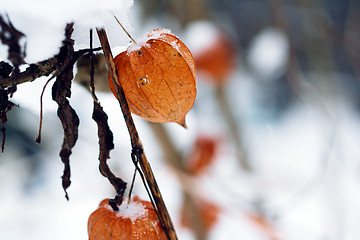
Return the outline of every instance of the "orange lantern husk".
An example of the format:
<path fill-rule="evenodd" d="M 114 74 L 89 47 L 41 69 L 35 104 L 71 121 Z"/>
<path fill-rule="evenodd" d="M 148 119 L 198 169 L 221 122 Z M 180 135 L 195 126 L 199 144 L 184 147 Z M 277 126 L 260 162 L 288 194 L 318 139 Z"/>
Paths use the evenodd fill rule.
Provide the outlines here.
<path fill-rule="evenodd" d="M 199 136 L 193 145 L 193 148 L 190 154 L 187 159 L 186 166 L 187 171 L 192 174 L 197 175 L 199 175 L 203 173 L 209 168 L 216 158 L 216 154 L 219 143 L 219 140 L 211 137 L 203 136 Z"/>
<path fill-rule="evenodd" d="M 185 117 L 192 107 L 195 101 L 196 95 L 196 84 L 195 63 L 191 53 L 184 43 L 174 35 L 167 31 L 162 29 L 155 29 L 148 34 L 146 40 L 141 44 L 134 43 L 128 47 L 127 51 L 123 52 L 114 58 L 114 62 L 116 66 L 119 77 L 117 84 L 122 86 L 124 93 L 129 105 L 131 112 L 149 121 L 158 122 L 175 122 L 185 127 Z M 109 79 L 111 88 L 114 93 L 114 87 L 110 78 Z"/>
<path fill-rule="evenodd" d="M 212 79 L 211 80 L 216 84 L 222 84 L 226 83 L 231 72 L 235 70 L 236 64 L 236 49 L 234 45 L 231 41 L 229 37 L 224 34 L 219 32 L 211 41 L 210 46 L 205 48 L 194 56 L 197 68 L 211 75 Z"/>
<path fill-rule="evenodd" d="M 191 214 L 196 214 L 198 217 L 197 221 L 201 221 L 196 224 L 200 224 L 202 229 L 204 230 L 206 234 L 208 234 L 218 221 L 220 213 L 221 213 L 221 208 L 217 205 L 215 204 L 202 199 L 196 199 L 196 201 L 194 201 L 196 209 L 192 210 L 196 212 L 189 212 L 189 209 L 184 204 L 181 213 L 181 225 L 184 227 L 192 229 L 194 228 L 193 224 Z"/>
<path fill-rule="evenodd" d="M 97 210 L 96 210 L 89 216 L 88 223 L 88 228 L 89 240 L 126 240 L 124 239 L 140 240 L 144 239 L 151 240 L 165 240 L 167 239 L 159 221 L 156 213 L 151 203 L 147 201 L 143 201 L 138 197 L 134 197 L 128 206 L 126 199 L 122 204 L 127 205 L 122 208 L 120 207 L 119 211 L 114 211 L 109 204 L 109 199 L 106 199 L 101 202 Z M 133 212 L 129 215 L 128 213 L 123 213 L 126 211 L 133 211 L 134 209 L 126 210 L 127 207 L 132 208 L 131 204 L 136 205 L 140 213 Z"/>

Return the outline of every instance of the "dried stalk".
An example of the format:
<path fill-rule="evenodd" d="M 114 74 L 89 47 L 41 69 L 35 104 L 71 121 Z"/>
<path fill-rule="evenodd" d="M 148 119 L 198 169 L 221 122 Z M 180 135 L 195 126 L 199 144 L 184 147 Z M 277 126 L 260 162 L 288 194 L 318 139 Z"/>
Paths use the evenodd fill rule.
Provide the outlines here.
<path fill-rule="evenodd" d="M 184 201 L 186 208 L 190 217 L 190 223 L 193 227 L 195 239 L 198 240 L 207 240 L 207 235 L 202 220 L 198 213 L 195 201 L 196 195 L 196 189 L 193 183 L 189 184 L 189 180 L 191 177 L 187 171 L 184 165 L 184 157 L 179 151 L 174 144 L 168 132 L 164 127 L 163 124 L 157 123 L 149 122 L 149 125 L 153 131 L 156 137 L 161 145 L 164 152 L 164 157 L 168 164 L 173 168 L 176 175 L 179 179 L 181 184 Z"/>
<path fill-rule="evenodd" d="M 182 172 L 186 171 L 184 166 L 183 163 L 183 157 L 174 144 L 168 132 L 165 128 L 163 124 L 159 123 L 152 122 L 148 122 L 148 124 L 152 130 L 161 146 L 164 153 L 164 157 L 169 165 L 170 165 L 174 168 Z"/>
<path fill-rule="evenodd" d="M 140 139 L 134 123 L 122 88 L 117 84 L 118 80 L 118 77 L 116 69 L 108 40 L 106 32 L 104 29 L 97 29 L 97 33 L 102 46 L 110 74 L 112 83 L 115 87 L 116 96 L 119 101 L 120 106 L 130 135 L 132 148 L 132 152 L 136 157 L 145 176 L 147 183 L 149 187 L 156 206 L 154 206 L 158 213 L 160 223 L 161 223 L 168 240 L 176 240 L 178 239 L 171 219 L 164 202 L 154 176 L 150 165 L 147 159 Z"/>
<path fill-rule="evenodd" d="M 226 89 L 225 86 L 220 85 L 222 86 L 216 86 L 215 89 L 215 94 L 219 105 L 219 109 L 221 110 L 229 129 L 230 133 L 231 133 L 236 147 L 236 151 L 237 157 L 241 166 L 244 170 L 251 171 L 251 166 L 248 160 L 244 146 L 242 140 L 240 130 L 237 124 L 235 117 L 232 112 L 231 107 L 227 99 Z"/>

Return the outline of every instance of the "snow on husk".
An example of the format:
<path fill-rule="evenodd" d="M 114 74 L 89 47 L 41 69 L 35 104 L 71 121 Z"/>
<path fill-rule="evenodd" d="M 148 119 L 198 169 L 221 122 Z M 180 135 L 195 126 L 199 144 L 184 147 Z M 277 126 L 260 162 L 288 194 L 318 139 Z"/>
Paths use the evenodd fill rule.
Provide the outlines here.
<path fill-rule="evenodd" d="M 136 43 L 132 43 L 128 46 L 127 51 L 128 55 L 129 54 L 134 51 L 136 51 L 145 46 L 149 47 L 150 46 L 147 42 L 151 39 L 155 39 L 164 40 L 164 38 L 162 34 L 172 34 L 170 30 L 160 28 L 162 29 L 156 29 L 152 30 L 148 33 L 144 34 L 144 36 L 136 41 Z M 178 49 L 178 45 L 175 43 L 170 43 L 174 48 Z"/>
<path fill-rule="evenodd" d="M 147 212 L 147 208 L 146 210 L 145 207 L 141 202 L 131 200 L 129 204 L 126 199 L 125 200 L 119 207 L 119 211 L 117 212 L 117 216 L 120 217 L 124 218 L 128 218 L 132 221 L 135 221 L 136 219 L 140 219 L 145 217 Z"/>

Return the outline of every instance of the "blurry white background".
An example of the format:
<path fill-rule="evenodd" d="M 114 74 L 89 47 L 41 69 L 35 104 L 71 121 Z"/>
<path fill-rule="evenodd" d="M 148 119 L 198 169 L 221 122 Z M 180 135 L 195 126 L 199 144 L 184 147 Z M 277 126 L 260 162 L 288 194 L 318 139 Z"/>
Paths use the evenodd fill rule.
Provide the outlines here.
<path fill-rule="evenodd" d="M 28 64 L 43 60 L 56 54 L 63 38 L 63 30 L 67 22 L 75 20 L 74 36 L 77 49 L 87 47 L 89 26 L 106 26 L 113 47 L 125 47 L 130 41 L 112 19 L 112 14 L 116 14 L 134 37 L 140 37 L 151 29 L 159 27 L 169 28 L 189 46 L 197 62 L 198 88 L 196 103 L 187 117 L 187 131 L 176 124 L 164 124 L 173 144 L 184 157 L 184 166 L 191 157 L 197 139 L 208 138 L 215 144 L 215 154 L 201 173 L 188 174 L 186 179 L 179 179 L 178 171 L 171 166 L 151 126 L 138 117 L 134 118 L 147 155 L 181 240 L 200 239 L 198 230 L 184 227 L 181 218 L 185 199 L 184 190 L 195 202 L 200 198 L 220 209 L 216 214 L 216 219 L 205 234 L 205 239 L 292 240 L 344 239 L 351 240 L 360 238 L 358 223 L 360 219 L 360 164 L 359 73 L 356 67 L 359 63 L 358 43 L 360 34 L 358 13 L 360 4 L 354 0 L 321 2 L 305 1 L 301 3 L 268 0 L 254 1 L 185 1 L 177 2 L 152 0 L 126 1 L 106 0 L 100 4 L 95 1 L 56 1 L 56 9 L 39 9 L 37 4 L 29 6 L 27 1 L 13 3 L 1 0 L 2 14 L 6 12 L 15 27 L 26 34 Z M 42 143 L 37 145 L 34 140 L 38 130 L 41 90 L 48 78 L 40 78 L 33 82 L 20 85 L 12 100 L 17 105 L 8 115 L 5 151 L 0 156 L 0 239 L 8 240 L 71 239 L 87 239 L 87 218 L 103 198 L 115 196 L 112 187 L 98 170 L 98 144 L 96 124 L 92 119 L 92 99 L 86 88 L 74 82 L 70 102 L 80 118 L 79 139 L 70 158 L 72 183 L 68 191 L 71 200 L 66 201 L 61 183 L 63 167 L 59 155 L 63 132 L 56 114 L 56 105 L 51 99 L 51 85 L 46 90 L 44 96 L 44 119 Z M 114 134 L 115 144 L 109 163 L 115 173 L 130 184 L 134 169 L 130 156 L 130 141 L 119 106 L 111 93 L 99 92 L 97 96 L 109 117 L 109 124 Z M 141 181 L 137 177 L 134 193 L 148 199 Z M 7 49 L 1 45 L 0 50 L 2 61 L 7 59 Z M 243 168 L 238 157 L 243 156 L 251 169 Z M 224 112 L 224 102 L 230 106 L 231 114 Z M 224 70 L 215 69 L 230 59 L 229 65 L 224 64 Z M 219 35 L 228 40 L 217 40 Z M 37 0 L 39 5 L 47 3 Z"/>

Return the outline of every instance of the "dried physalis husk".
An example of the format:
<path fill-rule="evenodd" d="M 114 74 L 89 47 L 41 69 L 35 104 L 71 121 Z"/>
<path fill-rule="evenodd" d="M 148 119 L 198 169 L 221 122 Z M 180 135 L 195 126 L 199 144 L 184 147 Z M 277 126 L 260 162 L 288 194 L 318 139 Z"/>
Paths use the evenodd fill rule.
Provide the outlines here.
<path fill-rule="evenodd" d="M 213 77 L 213 81 L 218 84 L 225 83 L 228 79 L 228 75 L 235 69 L 235 65 L 236 53 L 235 48 L 229 38 L 225 34 L 218 33 L 214 39 L 211 39 L 211 42 L 207 48 L 195 55 L 195 60 L 198 68 L 208 73 Z"/>
<path fill-rule="evenodd" d="M 185 168 L 190 174 L 199 175 L 207 171 L 216 159 L 216 154 L 219 147 L 220 142 L 218 138 L 207 136 L 198 136 L 193 144 L 193 148 L 185 163 Z"/>
<path fill-rule="evenodd" d="M 205 235 L 209 234 L 211 230 L 217 223 L 219 219 L 222 209 L 216 204 L 203 199 L 194 199 L 194 206 L 192 207 L 188 206 L 189 203 L 185 201 L 183 204 L 181 212 L 181 224 L 183 227 L 193 229 L 195 232 L 198 227 L 204 231 Z M 196 218 L 192 217 L 193 214 Z"/>
<path fill-rule="evenodd" d="M 188 26 L 186 33 L 190 49 L 192 49 L 197 69 L 203 73 L 207 73 L 207 78 L 202 78 L 215 84 L 222 85 L 227 83 L 230 75 L 236 68 L 236 60 L 237 56 L 236 47 L 231 36 L 212 23 L 207 21 L 196 21 Z M 197 38 L 192 37 L 196 34 Z"/>
<path fill-rule="evenodd" d="M 143 200 L 136 196 L 128 203 L 126 199 L 119 207 L 119 211 L 114 211 L 109 204 L 109 199 L 106 199 L 101 202 L 97 210 L 96 210 L 89 216 L 88 223 L 88 230 L 89 240 L 120 240 L 124 239 L 141 240 L 145 239 L 150 240 L 165 240 L 167 239 L 159 221 L 156 213 L 151 203 Z"/>
<path fill-rule="evenodd" d="M 196 95 L 196 85 L 195 64 L 191 53 L 183 42 L 168 30 L 160 29 L 155 29 L 148 33 L 144 40 L 137 43 L 133 43 L 123 52 L 115 57 L 114 61 L 118 71 L 119 79 L 118 84 L 122 86 L 124 93 L 129 105 L 130 111 L 149 121 L 158 122 L 175 122 L 185 127 L 185 117 L 192 107 L 194 103 Z M 110 79 L 110 83 L 113 93 L 115 89 Z"/>

